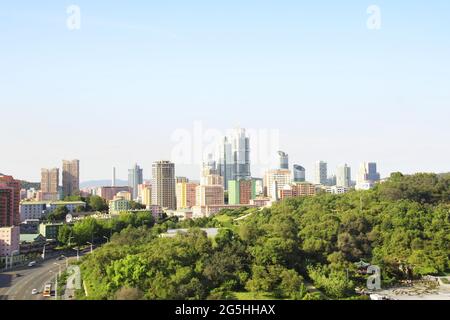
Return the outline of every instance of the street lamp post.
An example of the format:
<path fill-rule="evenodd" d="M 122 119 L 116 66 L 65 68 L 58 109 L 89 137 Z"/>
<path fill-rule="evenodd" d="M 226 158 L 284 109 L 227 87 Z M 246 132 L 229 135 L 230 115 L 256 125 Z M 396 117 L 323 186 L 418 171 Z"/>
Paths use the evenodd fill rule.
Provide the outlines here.
<path fill-rule="evenodd" d="M 90 245 L 90 253 L 94 252 L 93 251 L 93 244 L 90 242 L 88 242 L 86 243 Z"/>
<path fill-rule="evenodd" d="M 102 237 L 107 240 L 107 244 L 109 242 L 109 238 L 105 236 Z"/>
<path fill-rule="evenodd" d="M 49 270 L 50 273 L 54 273 L 55 274 L 55 300 L 57 300 L 58 292 L 58 274 L 55 272 L 52 271 L 54 270 Z"/>
<path fill-rule="evenodd" d="M 66 264 L 66 270 L 68 267 L 68 258 L 65 256 L 60 257 L 65 260 Z"/>
<path fill-rule="evenodd" d="M 47 243 L 45 245 L 44 243 L 43 250 L 41 257 L 44 261 L 45 259 L 45 250 Z"/>
<path fill-rule="evenodd" d="M 68 238 L 69 242 L 68 240 L 68 245 L 70 248 L 71 244 L 71 239 L 75 238 L 73 236 L 69 236 Z"/>
<path fill-rule="evenodd" d="M 74 248 L 72 249 L 77 251 L 77 261 L 79 261 L 79 248 Z"/>
<path fill-rule="evenodd" d="M 11 253 L 10 267 L 12 270 L 13 266 L 14 257 L 13 259 L 13 257 L 15 253 L 19 253 L 19 250 L 13 250 Z"/>
<path fill-rule="evenodd" d="M 59 277 L 61 277 L 61 264 L 55 262 L 54 264 L 53 262 L 53 264 L 58 266 L 59 270 Z"/>

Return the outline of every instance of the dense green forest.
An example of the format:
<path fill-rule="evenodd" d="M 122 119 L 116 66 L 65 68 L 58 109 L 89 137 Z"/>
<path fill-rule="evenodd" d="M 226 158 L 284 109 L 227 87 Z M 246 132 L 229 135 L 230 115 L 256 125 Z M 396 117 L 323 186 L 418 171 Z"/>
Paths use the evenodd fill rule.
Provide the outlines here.
<path fill-rule="evenodd" d="M 361 260 L 381 267 L 383 286 L 388 286 L 404 279 L 415 278 L 430 274 L 437 275 L 449 272 L 450 234 L 450 175 L 420 174 L 408 176 L 396 173 L 370 191 L 353 191 L 343 195 L 322 194 L 312 197 L 291 198 L 264 209 L 247 209 L 222 211 L 217 217 L 179 222 L 169 220 L 150 227 L 150 224 L 138 227 L 132 223 L 113 236 L 110 242 L 84 258 L 81 267 L 89 299 L 235 299 L 244 295 L 251 298 L 266 297 L 280 299 L 315 299 L 324 298 L 337 299 L 356 298 L 355 288 L 364 285 L 368 275 L 361 274 L 355 264 Z M 190 232 L 171 238 L 159 237 L 169 228 L 189 228 Z M 220 227 L 219 234 L 214 238 L 209 238 L 199 227 Z M 234 220 L 246 215 L 244 219 Z"/>

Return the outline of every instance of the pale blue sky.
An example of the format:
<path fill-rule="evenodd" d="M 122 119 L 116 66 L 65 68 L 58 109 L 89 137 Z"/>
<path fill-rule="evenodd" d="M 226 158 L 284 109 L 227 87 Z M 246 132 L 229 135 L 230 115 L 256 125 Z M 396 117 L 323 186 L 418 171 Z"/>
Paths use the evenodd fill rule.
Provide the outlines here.
<path fill-rule="evenodd" d="M 0 5 L 0 171 L 23 179 L 38 180 L 41 167 L 61 166 L 62 158 L 80 158 L 82 180 L 110 178 L 111 166 L 117 166 L 119 178 L 126 178 L 126 169 L 137 161 L 144 169 L 144 176 L 148 179 L 152 161 L 170 158 L 173 145 L 171 135 L 177 128 L 192 130 L 194 121 L 201 121 L 205 127 L 223 130 L 239 124 L 244 127 L 276 129 L 280 130 L 281 146 L 290 156 L 291 162 L 305 165 L 311 178 L 314 161 L 321 159 L 329 162 L 331 172 L 338 164 L 346 162 L 352 166 L 354 178 L 359 161 L 376 160 L 383 176 L 395 171 L 450 171 L 450 5 L 450 1 L 323 1 L 276 0 L 181 1 L 91 1 L 12 1 Z M 66 27 L 66 7 L 76 3 L 81 9 L 81 30 L 69 31 Z M 381 30 L 369 30 L 366 25 L 368 7 L 374 4 L 381 9 Z M 199 176 L 197 166 L 178 166 L 177 175 Z"/>

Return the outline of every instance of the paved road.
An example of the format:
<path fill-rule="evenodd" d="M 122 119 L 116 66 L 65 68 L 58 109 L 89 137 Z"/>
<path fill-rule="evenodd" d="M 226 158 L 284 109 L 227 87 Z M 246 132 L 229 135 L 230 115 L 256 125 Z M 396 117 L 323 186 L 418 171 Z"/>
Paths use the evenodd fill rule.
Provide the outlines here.
<path fill-rule="evenodd" d="M 54 299 L 54 295 L 51 298 L 42 296 L 42 292 L 46 283 L 53 283 L 52 290 L 55 290 L 55 273 L 58 273 L 59 267 L 53 263 L 57 262 L 61 264 L 61 270 L 65 270 L 65 260 L 58 261 L 54 258 L 39 263 L 33 267 L 25 267 L 17 268 L 12 271 L 4 272 L 0 273 L 0 300 L 41 300 Z M 38 289 L 39 294 L 33 296 L 30 292 L 34 289 Z M 20 277 L 16 277 L 15 274 L 20 274 Z M 54 272 L 50 274 L 50 270 Z"/>

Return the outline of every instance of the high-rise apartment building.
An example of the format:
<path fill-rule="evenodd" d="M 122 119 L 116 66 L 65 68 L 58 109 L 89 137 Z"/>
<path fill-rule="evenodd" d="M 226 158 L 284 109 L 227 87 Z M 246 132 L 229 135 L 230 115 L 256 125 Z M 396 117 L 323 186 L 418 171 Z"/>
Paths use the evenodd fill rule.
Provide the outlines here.
<path fill-rule="evenodd" d="M 41 191 L 44 193 L 58 193 L 59 183 L 59 170 L 58 168 L 55 168 L 51 169 L 41 169 Z"/>
<path fill-rule="evenodd" d="M 317 161 L 315 164 L 314 179 L 315 177 L 314 181 L 316 184 L 327 185 L 328 181 L 328 176 L 327 163 L 323 161 Z"/>
<path fill-rule="evenodd" d="M 20 181 L 16 180 L 11 176 L 0 175 L 0 227 L 4 227 L 17 226 L 20 224 L 20 194 L 21 186 Z"/>
<path fill-rule="evenodd" d="M 152 204 L 161 206 L 163 208 L 167 208 L 172 210 L 176 210 L 176 198 L 175 175 L 175 166 L 173 162 L 167 161 L 158 161 L 153 163 L 152 168 Z"/>
<path fill-rule="evenodd" d="M 73 160 L 69 161 L 67 160 L 63 160 L 62 183 L 63 195 L 64 197 L 74 195 L 78 195 L 80 191 L 79 184 L 80 183 L 79 178 L 79 160 Z"/>
<path fill-rule="evenodd" d="M 132 190 L 132 200 L 136 200 L 138 197 L 138 186 L 143 183 L 143 169 L 137 164 L 135 164 L 134 167 L 128 170 L 128 185 Z"/>
<path fill-rule="evenodd" d="M 51 200 L 54 201 L 59 200 L 59 168 L 54 168 L 52 169 L 41 169 L 41 187 L 40 194 L 39 198 L 47 200 Z"/>
<path fill-rule="evenodd" d="M 280 151 L 278 152 L 279 158 L 279 163 L 280 161 L 279 168 L 280 169 L 289 169 L 289 159 L 288 154 L 282 151 Z"/>
<path fill-rule="evenodd" d="M 305 182 L 306 180 L 306 169 L 302 166 L 295 164 L 293 167 L 294 182 Z"/>
<path fill-rule="evenodd" d="M 13 177 L 9 176 L 0 175 L 0 256 L 8 256 L 19 250 L 20 238 L 20 201 L 20 194 L 21 186 L 20 181 L 14 179 Z"/>
<path fill-rule="evenodd" d="M 351 185 L 351 168 L 346 164 L 343 165 L 338 167 L 337 170 L 336 181 L 336 185 L 339 187 L 344 187 L 349 188 Z"/>

